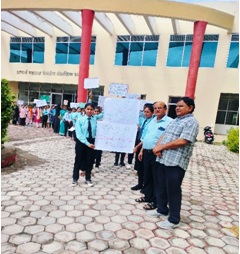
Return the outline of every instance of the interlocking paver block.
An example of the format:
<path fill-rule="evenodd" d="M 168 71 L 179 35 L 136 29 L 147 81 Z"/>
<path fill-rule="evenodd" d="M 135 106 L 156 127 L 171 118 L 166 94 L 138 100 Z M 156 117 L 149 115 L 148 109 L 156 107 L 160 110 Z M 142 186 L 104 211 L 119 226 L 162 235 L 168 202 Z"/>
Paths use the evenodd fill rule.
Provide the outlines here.
<path fill-rule="evenodd" d="M 63 243 L 62 243 L 55 241 L 54 242 L 47 244 L 43 245 L 42 247 L 42 251 L 48 253 L 52 254 L 53 253 L 60 251 L 64 249 Z"/>
<path fill-rule="evenodd" d="M 106 250 L 108 248 L 108 244 L 107 241 L 99 240 L 98 239 L 96 240 L 90 241 L 88 244 L 88 246 L 89 248 L 100 252 L 101 251 Z"/>
<path fill-rule="evenodd" d="M 92 223 L 86 225 L 86 230 L 94 232 L 97 232 L 103 230 L 104 228 L 102 224 L 96 222 L 92 222 Z"/>
<path fill-rule="evenodd" d="M 73 251 L 73 253 L 78 253 L 83 250 L 87 249 L 87 247 L 86 243 L 77 241 L 71 241 L 67 243 L 65 249 L 69 251 Z"/>
<path fill-rule="evenodd" d="M 54 238 L 53 234 L 51 233 L 45 232 L 41 232 L 37 234 L 34 234 L 32 240 L 32 241 L 40 244 L 47 244 L 52 242 Z"/>
<path fill-rule="evenodd" d="M 95 233 L 88 231 L 84 230 L 86 231 L 82 231 L 78 233 L 76 233 L 76 239 L 79 241 L 84 242 L 88 242 L 95 239 L 96 238 Z"/>
<path fill-rule="evenodd" d="M 20 234 L 12 235 L 9 240 L 9 242 L 14 244 L 19 245 L 25 243 L 30 242 L 32 236 L 28 234 L 22 233 Z"/>
<path fill-rule="evenodd" d="M 19 225 L 11 225 L 3 227 L 2 232 L 3 233 L 9 235 L 13 235 L 18 234 L 22 232 L 23 232 L 24 228 L 23 226 Z"/>
<path fill-rule="evenodd" d="M 25 226 L 24 232 L 28 233 L 29 234 L 34 234 L 44 231 L 44 226 L 40 225 L 31 225 L 26 227 Z"/>
<path fill-rule="evenodd" d="M 17 253 L 26 254 L 31 254 L 35 253 L 40 250 L 41 245 L 36 243 L 26 243 L 19 245 L 17 248 Z"/>
<path fill-rule="evenodd" d="M 122 230 L 118 230 L 116 233 L 117 237 L 121 239 L 128 240 L 132 239 L 134 237 L 134 233 L 132 231 L 125 229 L 120 229 Z"/>
<path fill-rule="evenodd" d="M 170 246 L 169 242 L 165 239 L 159 238 L 160 237 L 155 237 L 149 240 L 151 244 L 151 246 L 156 247 L 160 249 L 166 249 L 170 247 Z"/>
<path fill-rule="evenodd" d="M 71 232 L 67 231 L 62 231 L 57 233 L 56 233 L 54 237 L 55 240 L 62 242 L 67 242 L 71 241 L 75 239 L 75 234 Z"/>

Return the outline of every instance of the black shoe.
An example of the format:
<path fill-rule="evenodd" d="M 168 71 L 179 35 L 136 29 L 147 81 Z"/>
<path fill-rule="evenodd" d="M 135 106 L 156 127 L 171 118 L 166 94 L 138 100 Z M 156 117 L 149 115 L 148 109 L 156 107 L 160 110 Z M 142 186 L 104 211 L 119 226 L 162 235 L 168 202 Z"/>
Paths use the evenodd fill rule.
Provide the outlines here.
<path fill-rule="evenodd" d="M 125 163 L 120 163 L 121 168 L 123 166 L 125 166 Z"/>
<path fill-rule="evenodd" d="M 114 163 L 114 166 L 118 166 L 118 163 Z"/>
<path fill-rule="evenodd" d="M 137 185 L 133 187 L 131 187 L 131 190 L 139 190 L 143 188 L 141 187 L 143 186 Z"/>

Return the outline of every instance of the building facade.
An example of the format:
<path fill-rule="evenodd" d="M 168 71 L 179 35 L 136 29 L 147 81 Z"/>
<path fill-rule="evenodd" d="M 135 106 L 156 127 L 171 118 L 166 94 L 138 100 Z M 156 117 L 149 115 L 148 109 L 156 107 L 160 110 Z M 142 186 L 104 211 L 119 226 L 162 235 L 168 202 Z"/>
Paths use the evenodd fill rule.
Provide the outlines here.
<path fill-rule="evenodd" d="M 101 87 L 93 89 L 94 99 L 96 103 L 99 95 L 108 96 L 109 85 L 113 83 L 129 85 L 129 93 L 140 94 L 142 98 L 152 102 L 163 99 L 168 105 L 168 114 L 174 117 L 174 104 L 178 98 L 184 96 L 187 82 L 194 35 L 193 27 L 195 22 L 181 20 L 175 22 L 170 17 L 155 17 L 155 33 L 151 32 L 143 15 L 128 14 L 135 25 L 134 30 L 130 30 L 131 24 L 126 27 L 116 18 L 122 14 L 118 14 L 114 12 L 105 14 L 114 25 L 112 34 L 105 30 L 99 21 L 99 14 L 95 19 L 93 24 L 90 49 L 89 78 L 99 77 Z M 67 100 L 71 102 L 77 102 L 78 88 L 79 68 L 81 52 L 81 28 L 71 22 L 72 34 L 70 35 L 55 26 L 51 36 L 39 30 L 35 29 L 35 37 L 18 30 L 15 36 L 1 29 L 1 49 L 2 53 L 1 64 L 2 78 L 9 80 L 12 90 L 18 98 L 28 104 L 37 99 L 45 98 L 49 104 L 57 104 Z M 200 124 L 200 133 L 206 125 L 212 126 L 215 133 L 225 135 L 230 128 L 239 126 L 239 25 L 238 21 L 239 15 L 238 1 L 213 1 L 209 2 L 190 3 L 233 15 L 234 19 L 231 31 L 208 23 L 204 35 L 195 91 L 194 95 L 196 106 L 194 114 Z M 64 18 L 63 11 L 59 14 Z"/>

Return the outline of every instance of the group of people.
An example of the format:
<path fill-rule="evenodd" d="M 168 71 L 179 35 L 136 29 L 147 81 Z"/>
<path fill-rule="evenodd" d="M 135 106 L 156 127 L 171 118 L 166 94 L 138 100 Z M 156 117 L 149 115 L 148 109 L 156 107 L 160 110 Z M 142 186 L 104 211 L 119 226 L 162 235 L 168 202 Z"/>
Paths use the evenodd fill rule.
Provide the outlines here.
<path fill-rule="evenodd" d="M 183 97 L 176 103 L 176 113 L 177 117 L 173 119 L 167 116 L 167 107 L 165 103 L 161 101 L 156 102 L 152 104 L 145 104 L 143 112 L 145 116 L 140 116 L 139 127 L 136 139 L 136 145 L 133 150 L 133 154 L 130 154 L 130 159 L 135 153 L 135 163 L 134 167 L 138 174 L 138 184 L 130 188 L 133 190 L 141 190 L 143 196 L 134 200 L 137 202 L 143 202 L 147 204 L 143 207 L 147 212 L 148 216 L 154 217 L 169 216 L 166 220 L 159 222 L 158 227 L 168 229 L 177 227 L 180 221 L 181 202 L 182 198 L 181 185 L 191 157 L 194 143 L 196 139 L 199 129 L 199 124 L 192 114 L 195 108 L 194 100 L 188 97 Z M 95 157 L 95 141 L 97 125 L 97 121 L 102 118 L 102 114 L 94 114 L 94 105 L 88 102 L 85 106 L 85 115 L 76 120 L 75 129 L 76 134 L 75 159 L 72 178 L 72 185 L 75 186 L 78 184 L 80 170 L 84 170 L 86 182 L 89 186 L 93 186 L 91 179 L 91 173 L 93 168 Z M 120 166 L 125 166 L 124 159 L 126 153 L 115 153 L 115 161 L 114 166 L 118 166 L 120 158 Z"/>
<path fill-rule="evenodd" d="M 47 127 L 51 128 L 53 124 L 54 117 L 55 111 L 55 105 L 54 105 L 50 108 L 49 104 L 43 107 L 39 107 L 28 105 L 24 105 L 18 106 L 17 103 L 14 103 L 14 107 L 13 111 L 12 122 L 14 125 L 27 126 L 31 127 L 35 125 L 37 127 L 47 128 Z"/>
<path fill-rule="evenodd" d="M 144 105 L 143 111 L 139 118 L 139 126 L 136 138 L 135 146 L 132 153 L 128 155 L 128 162 L 126 167 L 129 168 L 133 161 L 135 155 L 134 169 L 137 171 L 138 181 L 137 185 L 130 188 L 133 190 L 139 190 L 143 195 L 134 201 L 146 204 L 142 207 L 147 210 L 147 215 L 154 217 L 168 216 L 167 220 L 159 222 L 159 227 L 166 229 L 177 227 L 180 221 L 181 202 L 182 198 L 181 185 L 191 157 L 194 143 L 196 139 L 199 129 L 199 124 L 192 114 L 195 108 L 194 100 L 188 97 L 183 97 L 176 103 L 176 118 L 173 119 L 167 116 L 167 105 L 162 101 L 158 101 L 152 104 L 148 103 Z M 34 115 L 33 121 L 40 118 L 42 122 L 42 127 L 46 127 L 49 118 L 52 118 L 49 122 L 55 132 L 63 136 L 67 136 L 72 137 L 75 142 L 75 157 L 72 176 L 72 186 L 77 186 L 80 175 L 85 175 L 85 183 L 89 186 L 94 186 L 91 179 L 93 166 L 100 167 L 102 152 L 95 149 L 95 140 L 97 127 L 97 123 L 103 116 L 100 106 L 95 108 L 94 103 L 88 102 L 85 106 L 84 110 L 73 108 L 73 109 L 58 105 L 51 108 L 47 106 L 42 109 L 42 117 L 40 117 L 40 108 L 35 109 L 32 114 Z M 126 153 L 115 153 L 115 159 L 114 166 L 125 166 L 124 160 Z M 28 114 L 30 110 L 22 112 L 25 107 L 21 107 L 19 114 L 21 126 L 24 123 L 23 116 Z M 13 125 L 17 119 L 14 114 Z"/>

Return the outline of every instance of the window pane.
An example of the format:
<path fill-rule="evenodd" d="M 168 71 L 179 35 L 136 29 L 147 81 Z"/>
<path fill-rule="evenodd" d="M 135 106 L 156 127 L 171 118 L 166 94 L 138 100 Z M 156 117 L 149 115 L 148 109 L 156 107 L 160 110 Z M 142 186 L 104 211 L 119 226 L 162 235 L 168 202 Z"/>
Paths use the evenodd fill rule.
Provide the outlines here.
<path fill-rule="evenodd" d="M 181 65 L 183 51 L 184 43 L 182 42 L 170 42 L 169 45 L 168 55 L 167 62 L 167 66 L 180 67 Z"/>
<path fill-rule="evenodd" d="M 229 53 L 227 65 L 228 68 L 238 68 L 239 64 L 239 42 L 231 42 L 230 49 L 229 48 Z"/>
<path fill-rule="evenodd" d="M 229 99 L 228 111 L 229 110 L 238 111 L 239 103 L 239 95 L 231 95 Z"/>
<path fill-rule="evenodd" d="M 216 120 L 216 124 L 224 124 L 225 121 L 226 111 L 218 111 Z"/>
<path fill-rule="evenodd" d="M 35 100 L 33 99 L 40 99 L 39 94 L 39 92 L 37 92 L 33 91 L 35 92 L 31 91 L 29 93 L 29 101 L 32 102 Z"/>
<path fill-rule="evenodd" d="M 95 51 L 96 43 L 94 42 L 91 43 L 90 59 L 90 65 L 94 65 L 95 59 Z"/>
<path fill-rule="evenodd" d="M 18 43 L 11 43 L 10 46 L 10 60 L 8 61 L 13 62 L 20 62 L 20 44 Z"/>
<path fill-rule="evenodd" d="M 201 56 L 200 63 L 200 67 L 214 67 L 216 53 L 217 47 L 217 42 L 203 42 L 203 46 Z"/>
<path fill-rule="evenodd" d="M 218 109 L 221 110 L 227 110 L 228 105 L 228 101 L 229 95 L 225 94 L 221 94 L 221 97 L 220 97 Z"/>
<path fill-rule="evenodd" d="M 44 49 L 45 45 L 42 43 L 34 43 L 33 46 L 33 63 L 44 63 Z"/>
<path fill-rule="evenodd" d="M 117 45 L 115 57 L 115 65 L 127 65 L 128 58 L 129 46 L 129 42 L 117 42 Z"/>
<path fill-rule="evenodd" d="M 29 84 L 30 83 L 24 82 L 20 82 L 19 85 L 19 90 L 28 90 Z"/>
<path fill-rule="evenodd" d="M 52 84 L 51 92 L 53 92 L 62 93 L 63 91 L 63 86 L 60 84 Z"/>
<path fill-rule="evenodd" d="M 67 62 L 68 47 L 68 43 L 57 43 L 56 46 L 56 50 L 55 63 L 58 64 L 66 64 Z"/>
<path fill-rule="evenodd" d="M 228 112 L 227 115 L 226 119 L 226 123 L 225 124 L 233 125 L 237 125 L 238 123 L 238 116 L 237 112 Z"/>
<path fill-rule="evenodd" d="M 183 58 L 182 62 L 182 66 L 184 67 L 188 67 L 190 63 L 190 59 L 192 47 L 192 42 L 186 42 L 185 45 Z"/>
<path fill-rule="evenodd" d="M 32 63 L 32 43 L 22 43 L 21 61 L 23 63 Z"/>
<path fill-rule="evenodd" d="M 50 92 L 51 90 L 51 84 L 40 84 L 40 90 L 46 92 Z"/>
<path fill-rule="evenodd" d="M 28 102 L 28 92 L 26 91 L 19 91 L 18 99 L 21 100 L 25 101 L 23 102 L 27 104 Z"/>
<path fill-rule="evenodd" d="M 71 64 L 79 64 L 80 60 L 80 43 L 69 43 L 69 56 L 68 63 Z"/>
<path fill-rule="evenodd" d="M 145 66 L 156 66 L 157 53 L 158 47 L 158 43 L 154 42 L 146 42 L 144 47 L 143 60 L 142 65 Z"/>
<path fill-rule="evenodd" d="M 143 47 L 143 42 L 132 42 L 130 45 L 130 49 L 129 60 L 128 65 L 137 66 L 141 66 L 142 59 Z"/>

